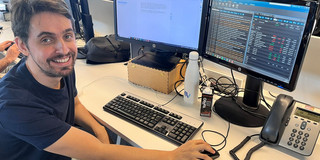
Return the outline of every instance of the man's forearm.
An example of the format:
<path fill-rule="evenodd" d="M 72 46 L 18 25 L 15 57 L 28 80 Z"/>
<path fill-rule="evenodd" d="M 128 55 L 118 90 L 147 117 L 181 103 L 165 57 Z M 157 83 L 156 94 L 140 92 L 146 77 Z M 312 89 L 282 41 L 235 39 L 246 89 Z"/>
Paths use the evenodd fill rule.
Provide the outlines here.
<path fill-rule="evenodd" d="M 95 119 L 89 112 L 80 102 L 81 101 L 77 100 L 75 108 L 75 123 L 79 125 L 85 129 L 88 130 L 92 131 L 96 136 L 98 139 L 104 143 L 110 143 L 108 135 L 104 127 L 105 126 L 103 126 L 95 120 Z"/>

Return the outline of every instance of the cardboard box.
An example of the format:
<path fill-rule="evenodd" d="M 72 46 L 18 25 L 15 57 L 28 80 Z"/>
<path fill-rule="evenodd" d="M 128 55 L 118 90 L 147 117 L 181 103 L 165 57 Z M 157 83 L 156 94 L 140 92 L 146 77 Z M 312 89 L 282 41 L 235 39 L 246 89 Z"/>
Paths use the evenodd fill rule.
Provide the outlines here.
<path fill-rule="evenodd" d="M 175 68 L 170 71 L 165 71 L 153 68 L 138 64 L 134 63 L 130 61 L 127 66 L 128 70 L 128 80 L 133 83 L 138 85 L 147 87 L 166 94 L 172 93 L 170 92 L 174 90 L 174 85 L 178 80 L 182 80 L 182 78 L 180 75 L 180 70 L 183 65 L 182 63 L 179 63 L 175 66 Z M 185 68 L 185 64 L 182 71 L 182 75 L 184 76 L 186 67 Z M 184 60 L 181 60 L 181 62 L 184 62 Z"/>

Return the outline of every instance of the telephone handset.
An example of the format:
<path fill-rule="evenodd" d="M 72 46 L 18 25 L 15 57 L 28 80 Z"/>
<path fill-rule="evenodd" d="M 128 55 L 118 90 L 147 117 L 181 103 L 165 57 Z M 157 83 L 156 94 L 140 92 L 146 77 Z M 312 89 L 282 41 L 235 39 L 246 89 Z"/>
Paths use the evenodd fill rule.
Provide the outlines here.
<path fill-rule="evenodd" d="M 280 94 L 276 99 L 274 103 L 260 135 L 260 139 L 266 143 L 271 144 L 278 145 L 303 155 L 307 156 L 311 155 L 314 147 L 317 141 L 320 129 L 320 109 L 306 104 L 301 102 L 295 101 L 291 96 Z"/>
<path fill-rule="evenodd" d="M 285 113 L 289 111 L 288 110 L 292 108 L 293 99 L 291 96 L 280 94 L 274 102 L 273 107 L 272 105 L 272 110 L 270 111 L 268 119 L 267 119 L 263 128 L 260 135 L 260 138 L 270 143 L 274 143 L 274 144 L 278 142 L 280 137 L 279 138 L 279 133 L 283 127 L 283 121 L 285 118 Z"/>

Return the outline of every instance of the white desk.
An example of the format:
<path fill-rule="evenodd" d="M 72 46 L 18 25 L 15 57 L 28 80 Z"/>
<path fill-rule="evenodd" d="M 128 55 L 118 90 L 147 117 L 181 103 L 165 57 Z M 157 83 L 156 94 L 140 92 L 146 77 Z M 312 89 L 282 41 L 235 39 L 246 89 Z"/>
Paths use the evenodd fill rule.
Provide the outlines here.
<path fill-rule="evenodd" d="M 86 106 L 89 111 L 97 116 L 105 122 L 105 125 L 117 134 L 133 145 L 138 147 L 151 149 L 172 150 L 176 148 L 177 146 L 144 130 L 103 111 L 102 106 L 104 105 L 113 98 L 124 91 L 128 91 L 158 103 L 163 104 L 170 100 L 174 95 L 174 93 L 167 95 L 142 87 L 129 83 L 127 79 L 127 67 L 121 63 L 98 65 L 89 65 L 85 63 L 85 60 L 77 60 L 75 68 L 76 70 L 78 94 L 82 103 Z M 215 114 L 213 114 L 211 118 L 203 118 L 199 116 L 199 105 L 193 106 L 185 106 L 182 97 L 178 97 L 166 106 L 171 107 L 176 110 L 195 117 L 204 121 L 204 124 L 199 132 L 195 136 L 193 139 L 201 139 L 201 131 L 208 129 L 218 131 L 225 135 L 227 130 L 228 123 Z M 312 155 L 308 157 L 304 157 L 300 155 L 279 147 L 273 147 L 265 146 L 253 154 L 251 159 L 268 159 L 280 159 L 291 160 L 298 159 L 315 160 L 320 158 L 320 142 L 319 139 Z M 246 136 L 258 133 L 260 132 L 261 128 L 247 128 L 231 125 L 230 131 L 226 147 L 220 152 L 221 156 L 219 159 L 226 160 L 231 160 L 229 153 L 230 150 L 241 142 Z M 10 28 L 10 22 L 6 22 L 0 21 L 4 28 L 0 36 L 0 42 L 6 40 L 13 39 L 13 35 Z M 242 149 L 237 152 L 238 158 L 243 159 L 249 149 L 259 143 L 258 139 L 254 138 Z M 216 144 L 221 142 L 222 138 L 212 133 L 207 133 L 205 136 L 209 143 Z M 315 79 L 311 75 L 309 79 Z"/>
<path fill-rule="evenodd" d="M 174 92 L 168 95 L 157 92 L 150 89 L 132 84 L 127 79 L 127 67 L 121 63 L 97 65 L 89 65 L 85 63 L 85 60 L 77 60 L 76 66 L 77 84 L 79 96 L 81 101 L 87 108 L 90 112 L 101 118 L 110 129 L 130 143 L 138 147 L 151 149 L 172 150 L 176 148 L 177 146 L 125 121 L 118 118 L 102 110 L 102 106 L 104 105 L 110 100 L 124 91 L 128 91 L 158 103 L 163 104 L 170 100 L 174 96 Z M 199 116 L 199 105 L 189 106 L 184 105 L 183 99 L 182 97 L 178 97 L 166 106 L 173 108 L 178 111 L 195 117 L 204 121 L 204 124 L 200 130 L 193 139 L 201 139 L 201 132 L 206 129 L 218 131 L 225 135 L 227 130 L 228 123 L 215 114 L 213 114 L 211 118 L 204 118 Z M 302 159 L 315 160 L 320 158 L 320 142 L 318 141 L 311 157 L 304 157 L 300 155 L 279 147 L 272 147 L 266 146 L 257 151 L 252 155 L 251 159 L 288 159 Z M 258 133 L 260 132 L 261 128 L 247 128 L 231 125 L 230 131 L 226 147 L 220 151 L 221 159 L 225 160 L 232 159 L 228 152 L 230 150 L 241 142 L 246 136 Z M 243 159 L 250 148 L 259 143 L 258 138 L 253 138 L 244 148 L 237 152 L 238 158 Z M 216 144 L 221 142 L 222 138 L 212 133 L 207 133 L 205 136 L 209 143 Z"/>

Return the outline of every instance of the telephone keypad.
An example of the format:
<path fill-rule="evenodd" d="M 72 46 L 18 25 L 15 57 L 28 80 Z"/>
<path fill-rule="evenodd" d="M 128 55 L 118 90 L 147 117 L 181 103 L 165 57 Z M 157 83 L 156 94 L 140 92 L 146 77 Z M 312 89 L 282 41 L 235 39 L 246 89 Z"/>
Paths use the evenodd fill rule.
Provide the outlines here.
<path fill-rule="evenodd" d="M 291 146 L 292 144 L 294 148 L 300 148 L 298 149 L 303 150 L 306 148 L 303 146 L 306 146 L 306 142 L 308 141 L 309 133 L 304 133 L 303 131 L 299 131 L 296 129 L 292 129 L 291 136 L 289 138 L 289 142 L 288 140 L 287 145 Z"/>

